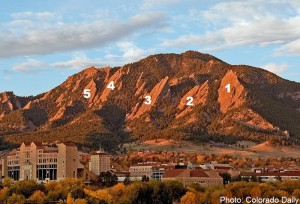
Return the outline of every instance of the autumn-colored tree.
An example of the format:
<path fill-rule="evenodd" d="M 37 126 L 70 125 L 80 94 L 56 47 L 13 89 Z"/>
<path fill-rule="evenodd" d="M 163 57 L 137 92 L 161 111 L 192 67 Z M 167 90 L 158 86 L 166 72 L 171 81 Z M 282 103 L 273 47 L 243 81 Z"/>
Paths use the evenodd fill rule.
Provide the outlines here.
<path fill-rule="evenodd" d="M 115 185 L 116 186 L 111 187 L 109 191 L 110 193 L 113 197 L 114 198 L 120 198 L 125 192 L 126 187 L 123 183 L 119 183 Z"/>
<path fill-rule="evenodd" d="M 253 198 L 256 197 L 261 197 L 262 193 L 260 188 L 258 187 L 260 186 L 256 186 L 251 189 L 250 194 Z"/>
<path fill-rule="evenodd" d="M 180 204 L 197 204 L 196 201 L 196 195 L 192 192 L 187 192 L 180 200 Z"/>
<path fill-rule="evenodd" d="M 65 188 L 63 188 L 62 184 L 58 182 L 51 181 L 47 183 L 46 182 L 45 186 L 47 193 L 46 200 L 47 202 L 51 202 L 56 201 L 61 199 L 63 200 L 67 198 L 67 195 L 68 193 Z"/>
<path fill-rule="evenodd" d="M 36 181 L 32 180 L 23 180 L 25 181 L 20 181 L 15 183 L 10 187 L 10 191 L 13 193 L 19 194 L 25 196 L 25 198 L 27 198 L 32 195 L 35 191 L 39 190 L 43 190 L 44 186 L 43 185 L 39 185 Z"/>
<path fill-rule="evenodd" d="M 295 189 L 292 195 L 293 196 L 297 198 L 299 198 L 300 196 L 300 189 Z"/>
<path fill-rule="evenodd" d="M 43 192 L 39 190 L 36 191 L 30 196 L 28 200 L 34 202 L 38 204 L 43 204 L 45 200 L 46 196 L 45 196 L 44 192 Z"/>
<path fill-rule="evenodd" d="M 8 199 L 8 201 L 7 199 L 8 204 L 17 204 L 15 203 L 20 204 L 24 204 L 25 202 L 25 197 L 22 195 L 18 195 L 20 194 L 13 193 Z"/>
<path fill-rule="evenodd" d="M 13 179 L 9 178 L 10 177 L 6 177 L 2 180 L 3 186 L 8 187 L 10 187 L 13 183 Z"/>
<path fill-rule="evenodd" d="M 97 199 L 98 200 L 108 203 L 112 203 L 113 199 L 112 195 L 109 193 L 107 189 L 95 191 L 84 189 L 84 192 L 88 195 L 92 197 Z"/>
<path fill-rule="evenodd" d="M 9 188 L 8 187 L 4 187 L 4 188 L 0 190 L 0 203 L 5 203 L 5 202 L 7 199 L 9 195 Z"/>
<path fill-rule="evenodd" d="M 66 203 L 69 204 L 74 204 L 74 200 L 69 192 L 68 194 Z"/>

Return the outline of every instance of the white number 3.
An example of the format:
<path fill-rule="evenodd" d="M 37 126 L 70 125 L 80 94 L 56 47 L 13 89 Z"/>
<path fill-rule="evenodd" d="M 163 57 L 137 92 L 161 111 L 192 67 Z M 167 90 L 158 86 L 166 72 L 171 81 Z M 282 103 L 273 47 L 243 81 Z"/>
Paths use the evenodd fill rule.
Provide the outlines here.
<path fill-rule="evenodd" d="M 144 102 L 146 105 L 150 105 L 152 101 L 151 100 L 151 96 L 145 96 L 146 101 Z"/>

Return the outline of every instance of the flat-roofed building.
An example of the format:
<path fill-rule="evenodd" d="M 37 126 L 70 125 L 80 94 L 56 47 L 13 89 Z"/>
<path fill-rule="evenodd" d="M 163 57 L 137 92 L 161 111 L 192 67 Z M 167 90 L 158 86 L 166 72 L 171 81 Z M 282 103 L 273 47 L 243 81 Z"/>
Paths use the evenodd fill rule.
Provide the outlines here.
<path fill-rule="evenodd" d="M 174 169 L 175 167 L 175 165 L 171 164 L 157 164 L 159 165 L 154 165 L 152 168 L 152 174 L 151 178 L 155 180 L 161 181 L 162 178 L 165 172 L 170 169 Z"/>
<path fill-rule="evenodd" d="M 216 186 L 223 185 L 223 179 L 216 171 L 212 170 L 201 170 L 181 169 L 171 169 L 166 171 L 161 180 L 163 181 L 170 180 L 175 180 L 180 182 L 185 186 L 187 186 L 193 183 L 198 183 L 204 186 Z"/>
<path fill-rule="evenodd" d="M 108 154 L 103 151 L 98 151 L 96 152 L 91 154 L 91 157 L 89 165 L 89 170 L 95 174 L 98 175 L 100 175 L 101 172 L 105 172 L 110 171 L 111 166 L 110 163 L 110 159 L 111 159 L 109 154 Z"/>
<path fill-rule="evenodd" d="M 298 170 L 286 170 L 288 171 L 276 172 L 254 172 L 241 172 L 241 178 L 245 180 L 258 179 L 265 182 L 278 181 L 282 181 L 299 180 L 300 178 L 300 171 Z"/>
<path fill-rule="evenodd" d="M 144 176 L 148 177 L 150 179 L 152 178 L 153 172 L 152 170 L 153 166 L 157 165 L 157 163 L 155 162 L 148 162 L 144 163 L 140 163 L 130 166 L 129 170 L 130 174 L 130 177 L 136 178 L 140 178 Z"/>
<path fill-rule="evenodd" d="M 77 148 L 75 144 L 71 143 L 62 143 L 50 146 L 44 145 L 40 142 L 32 142 L 30 143 L 22 143 L 20 148 L 13 150 L 6 155 L 6 159 L 4 169 L 6 165 L 7 170 L 5 175 L 15 180 L 28 180 L 32 179 L 36 180 L 40 182 L 51 180 L 61 180 L 65 178 L 77 178 L 77 173 L 79 167 L 79 156 Z"/>

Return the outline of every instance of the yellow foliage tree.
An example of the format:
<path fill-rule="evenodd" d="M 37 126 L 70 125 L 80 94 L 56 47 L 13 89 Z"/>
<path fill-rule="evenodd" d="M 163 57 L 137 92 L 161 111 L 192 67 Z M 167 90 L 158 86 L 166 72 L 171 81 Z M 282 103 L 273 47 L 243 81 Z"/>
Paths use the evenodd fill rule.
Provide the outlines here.
<path fill-rule="evenodd" d="M 181 198 L 180 203 L 181 204 L 197 204 L 196 201 L 196 195 L 192 192 L 186 192 L 186 194 Z"/>
<path fill-rule="evenodd" d="M 22 195 L 17 194 L 13 193 L 12 196 L 9 197 L 7 201 L 8 201 L 8 204 L 17 204 L 15 203 L 20 204 L 24 204 L 25 202 L 25 197 Z"/>
<path fill-rule="evenodd" d="M 87 204 L 87 201 L 83 199 L 76 199 L 74 202 L 74 204 Z"/>
<path fill-rule="evenodd" d="M 0 203 L 5 203 L 5 201 L 6 201 L 8 197 L 8 193 L 9 189 L 8 187 L 4 187 L 4 188 L 0 190 Z"/>
<path fill-rule="evenodd" d="M 2 182 L 3 184 L 3 186 L 8 187 L 9 187 L 13 184 L 13 180 L 11 178 L 5 177 Z"/>
<path fill-rule="evenodd" d="M 117 197 L 121 197 L 124 193 L 126 189 L 126 187 L 123 183 L 119 183 L 114 186 L 110 188 L 110 193 L 115 199 L 116 195 Z"/>
<path fill-rule="evenodd" d="M 43 192 L 39 190 L 35 191 L 29 198 L 29 202 L 30 201 L 34 202 L 38 204 L 43 204 L 45 200 L 45 196 L 44 192 Z"/>
<path fill-rule="evenodd" d="M 84 189 L 84 192 L 88 195 L 95 198 L 105 202 L 109 203 L 109 204 L 113 202 L 113 196 L 109 193 L 107 189 L 95 191 L 91 191 L 91 190 Z"/>
<path fill-rule="evenodd" d="M 67 201 L 67 204 L 74 204 L 74 200 L 71 195 L 72 194 L 68 193 L 67 199 L 66 203 Z"/>
<path fill-rule="evenodd" d="M 261 193 L 262 194 L 260 187 L 259 189 L 259 186 L 256 186 L 252 188 L 250 192 L 250 194 L 253 198 L 256 197 L 261 197 Z"/>

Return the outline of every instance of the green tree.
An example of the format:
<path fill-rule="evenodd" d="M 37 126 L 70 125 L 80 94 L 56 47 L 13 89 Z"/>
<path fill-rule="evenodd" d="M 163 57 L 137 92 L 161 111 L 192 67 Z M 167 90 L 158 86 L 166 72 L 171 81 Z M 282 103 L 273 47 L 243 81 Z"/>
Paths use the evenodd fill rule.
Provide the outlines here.
<path fill-rule="evenodd" d="M 125 186 L 126 185 L 129 185 L 131 182 L 129 174 L 128 176 L 127 174 L 123 182 Z"/>
<path fill-rule="evenodd" d="M 99 184 L 103 187 L 109 187 L 114 185 L 117 184 L 118 180 L 117 176 L 112 174 L 110 171 L 106 171 L 108 172 L 101 172 L 99 176 Z"/>
<path fill-rule="evenodd" d="M 251 176 L 250 179 L 251 182 L 257 182 L 257 177 L 255 176 Z"/>
<path fill-rule="evenodd" d="M 218 174 L 223 178 L 223 183 L 224 185 L 230 183 L 231 181 L 231 175 L 229 173 L 225 172 L 223 173 Z"/>
<path fill-rule="evenodd" d="M 142 182 L 148 182 L 149 181 L 149 177 L 145 175 L 143 175 L 141 179 Z"/>

